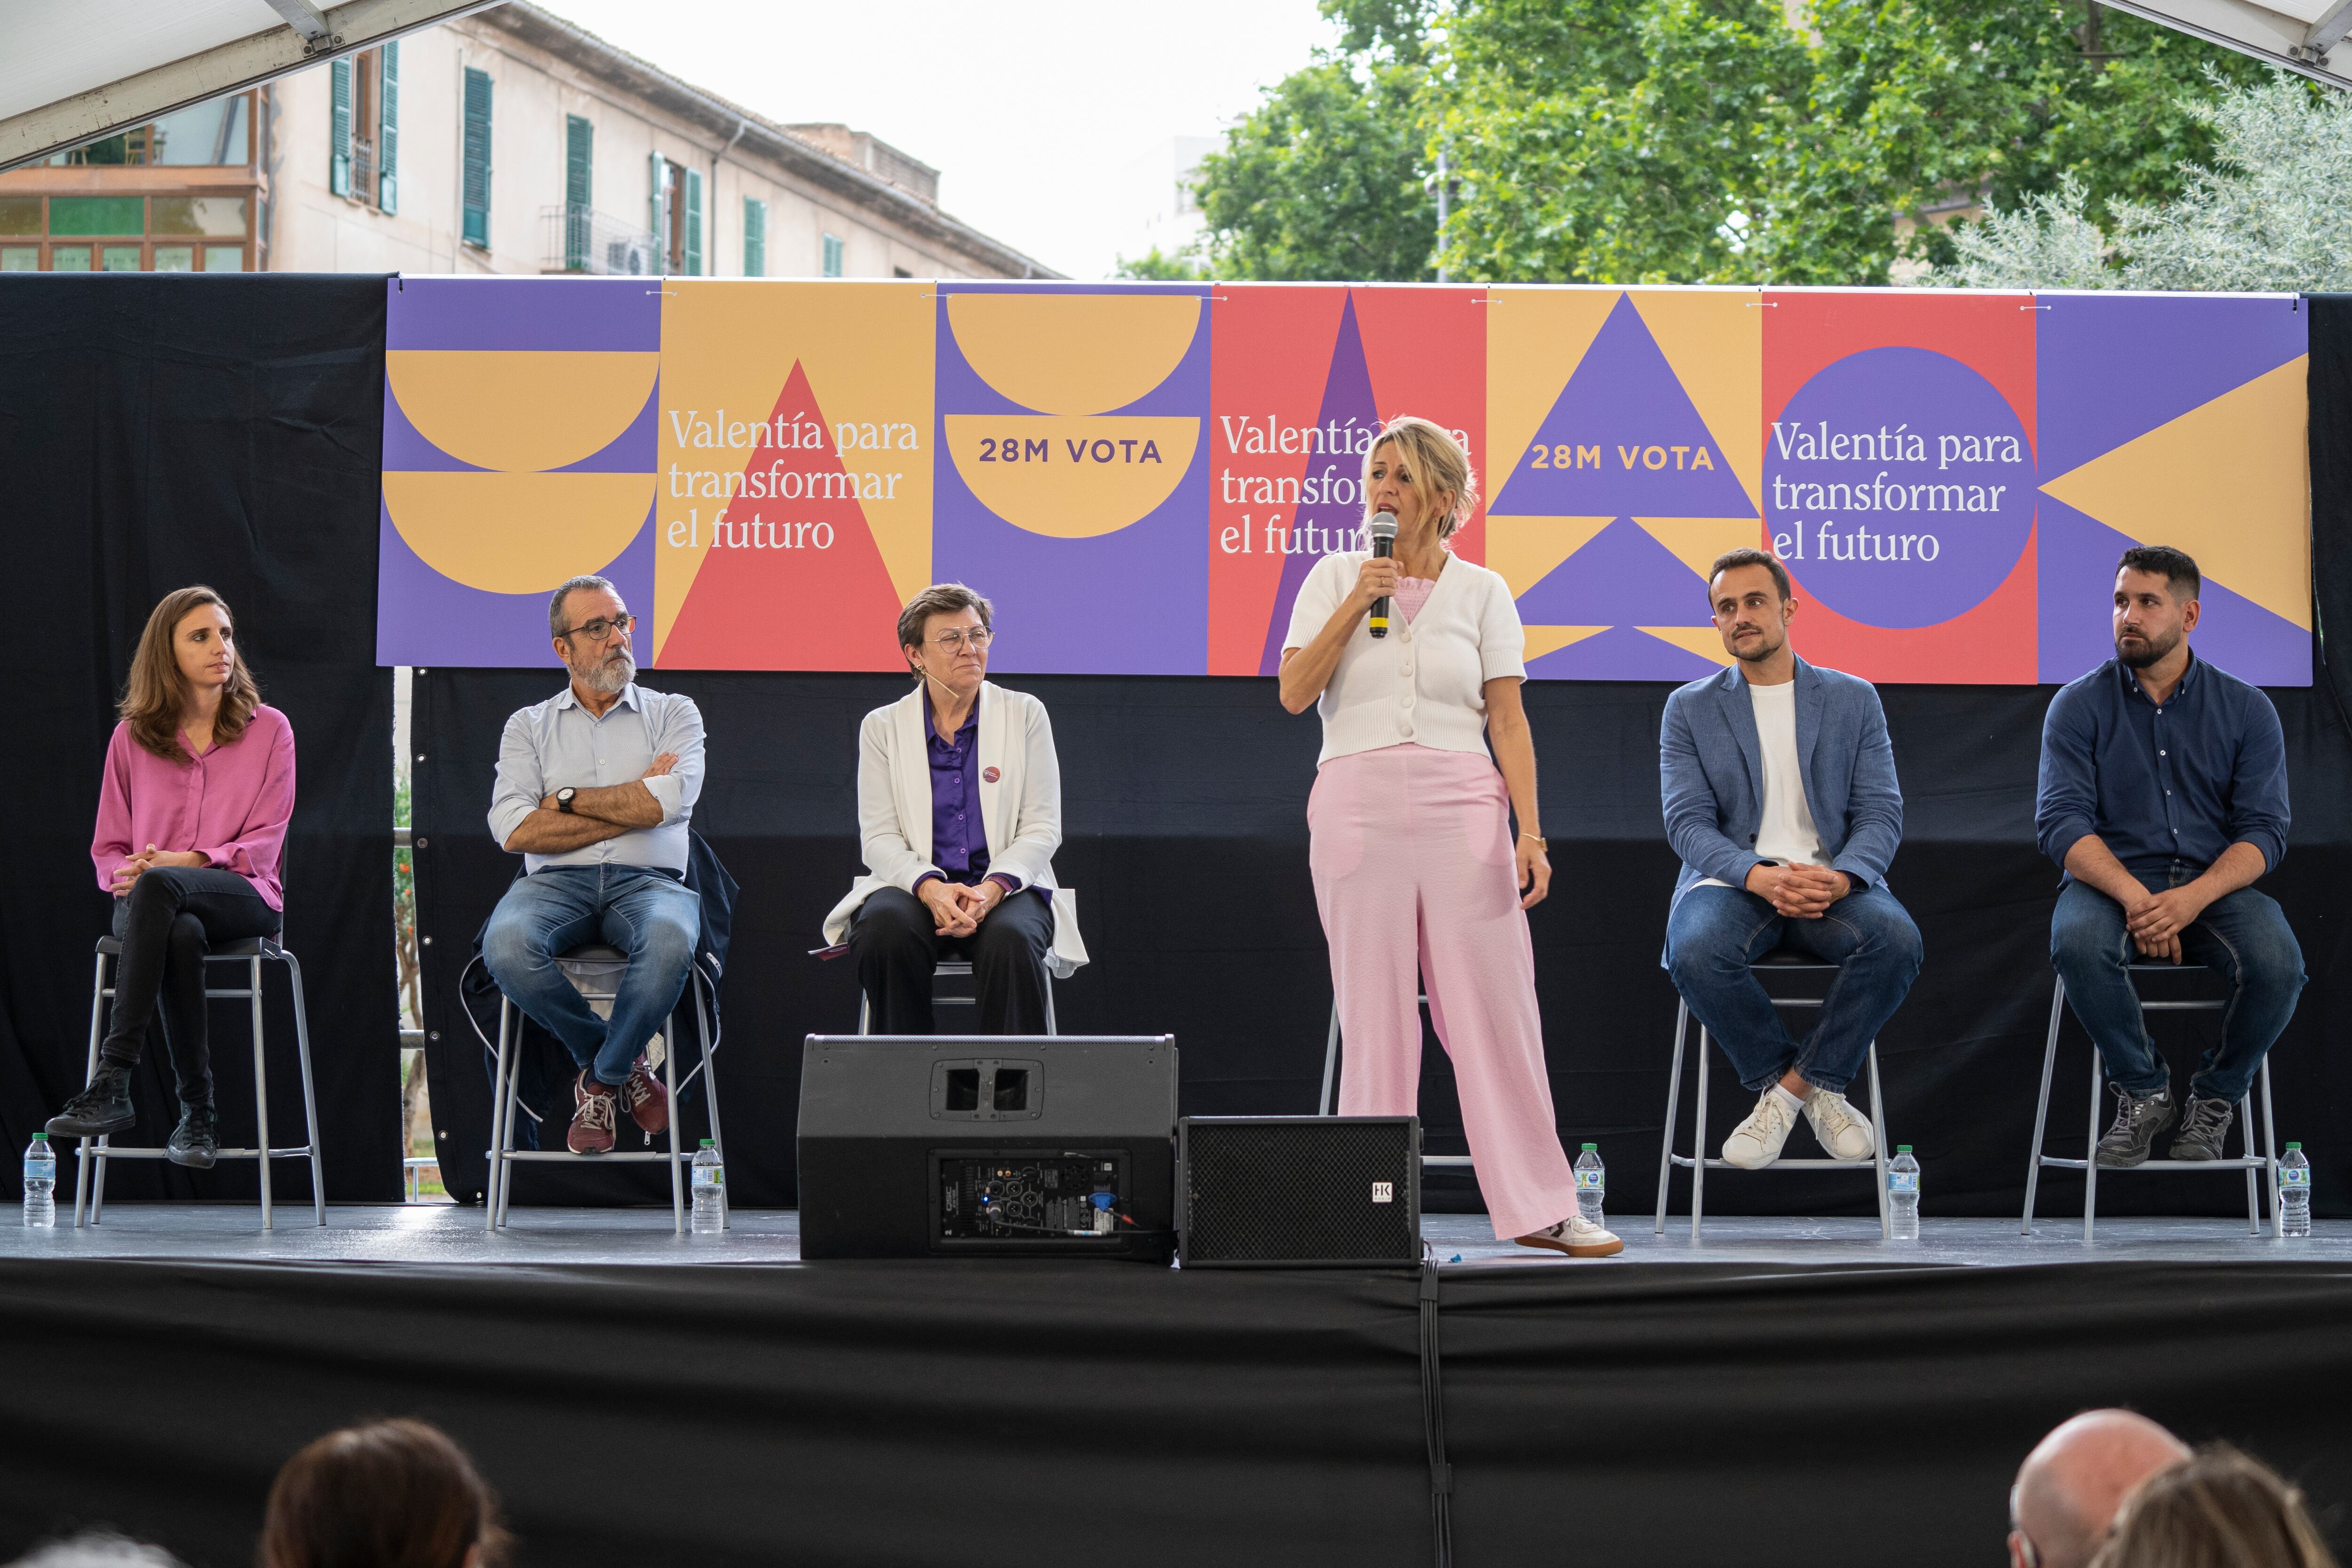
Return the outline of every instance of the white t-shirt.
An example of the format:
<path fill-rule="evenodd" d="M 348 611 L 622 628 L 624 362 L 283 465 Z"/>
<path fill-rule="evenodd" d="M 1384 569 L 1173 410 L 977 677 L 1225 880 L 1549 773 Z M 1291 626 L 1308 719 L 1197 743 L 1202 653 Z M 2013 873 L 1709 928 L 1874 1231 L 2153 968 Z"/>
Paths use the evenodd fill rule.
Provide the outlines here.
<path fill-rule="evenodd" d="M 1795 681 L 1767 685 L 1747 685 L 1759 736 L 1763 777 L 1759 822 L 1754 852 L 1766 861 L 1826 866 L 1829 862 L 1807 802 L 1795 726 Z M 1694 885 L 1729 886 L 1719 879 L 1707 878 Z"/>
<path fill-rule="evenodd" d="M 1464 752 L 1486 753 L 1484 682 L 1498 677 L 1524 677 L 1525 635 L 1507 583 L 1498 573 L 1458 558 L 1449 558 L 1424 603 L 1408 622 L 1394 616 L 1386 640 L 1370 637 L 1368 618 L 1359 620 L 1317 705 L 1325 727 L 1319 761 L 1402 744 Z M 1328 554 L 1311 569 L 1296 599 L 1285 649 L 1302 648 L 1315 640 L 1352 590 L 1368 551 Z"/>

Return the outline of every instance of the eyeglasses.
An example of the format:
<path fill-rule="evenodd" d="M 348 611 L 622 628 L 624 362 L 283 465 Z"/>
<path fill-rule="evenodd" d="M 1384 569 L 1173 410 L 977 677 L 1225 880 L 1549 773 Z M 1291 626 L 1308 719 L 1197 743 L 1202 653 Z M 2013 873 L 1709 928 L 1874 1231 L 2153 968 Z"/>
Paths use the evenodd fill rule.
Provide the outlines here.
<path fill-rule="evenodd" d="M 948 656 L 957 656 L 968 645 L 975 652 L 985 652 L 992 640 L 992 632 L 986 626 L 968 629 L 951 629 L 928 641 Z"/>
<path fill-rule="evenodd" d="M 593 643 L 603 643 L 616 634 L 625 635 L 631 632 L 637 618 L 631 614 L 625 614 L 611 619 L 599 618 L 564 632 L 563 636 L 584 635 Z"/>

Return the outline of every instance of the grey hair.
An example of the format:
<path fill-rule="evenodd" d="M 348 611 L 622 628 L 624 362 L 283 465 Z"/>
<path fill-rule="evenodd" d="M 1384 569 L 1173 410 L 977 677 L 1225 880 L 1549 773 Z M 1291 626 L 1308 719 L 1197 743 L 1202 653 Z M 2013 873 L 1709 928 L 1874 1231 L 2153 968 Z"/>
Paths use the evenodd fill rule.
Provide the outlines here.
<path fill-rule="evenodd" d="M 566 619 L 564 607 L 569 595 L 576 591 L 592 590 L 612 592 L 619 598 L 614 584 L 602 575 L 583 574 L 572 577 L 556 588 L 550 601 L 549 617 L 551 637 L 562 637 L 570 628 Z"/>
<path fill-rule="evenodd" d="M 929 617 L 937 614 L 951 614 L 969 610 L 978 612 L 983 626 L 992 628 L 992 604 L 986 597 L 961 583 L 937 583 L 925 588 L 907 602 L 898 621 L 898 635 L 901 648 L 920 647 Z"/>
<path fill-rule="evenodd" d="M 9 1568 L 184 1568 L 178 1560 L 161 1547 L 139 1543 L 118 1534 L 102 1530 L 84 1532 L 69 1539 L 44 1543 L 15 1562 Z"/>

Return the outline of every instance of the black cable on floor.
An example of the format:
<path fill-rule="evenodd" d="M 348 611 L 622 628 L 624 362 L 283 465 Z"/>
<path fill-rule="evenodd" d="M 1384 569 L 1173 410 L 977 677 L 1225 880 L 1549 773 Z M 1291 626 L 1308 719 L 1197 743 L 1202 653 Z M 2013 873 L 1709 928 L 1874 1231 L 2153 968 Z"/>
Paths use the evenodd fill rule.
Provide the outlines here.
<path fill-rule="evenodd" d="M 1438 1320 L 1439 1297 L 1439 1268 L 1433 1256 L 1423 1259 L 1420 1287 L 1420 1350 L 1426 1448 L 1430 1473 L 1435 1568 L 1452 1568 L 1451 1516 L 1452 1470 L 1446 1456 Z"/>

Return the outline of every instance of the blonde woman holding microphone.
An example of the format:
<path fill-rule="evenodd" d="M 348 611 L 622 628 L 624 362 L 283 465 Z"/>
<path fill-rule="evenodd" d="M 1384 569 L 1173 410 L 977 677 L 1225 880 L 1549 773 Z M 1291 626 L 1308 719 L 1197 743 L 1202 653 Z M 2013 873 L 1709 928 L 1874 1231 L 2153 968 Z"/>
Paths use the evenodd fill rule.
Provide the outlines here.
<path fill-rule="evenodd" d="M 1297 599 L 1278 678 L 1282 705 L 1294 715 L 1317 706 L 1325 737 L 1309 805 L 1310 863 L 1328 945 L 1345 1052 L 1339 1113 L 1393 1116 L 1416 1113 L 1421 1040 L 1416 982 L 1425 985 L 1433 1027 L 1454 1065 L 1466 1133 L 1496 1237 L 1584 1258 L 1621 1252 L 1621 1239 L 1578 1214 L 1572 1172 L 1554 1124 L 1525 911 L 1546 897 L 1550 873 L 1538 809 L 1534 749 L 1521 699 L 1524 635 L 1508 587 L 1498 574 L 1454 556 L 1445 542 L 1475 507 L 1475 482 L 1464 450 L 1441 426 L 1410 415 L 1388 423 L 1366 457 L 1362 484 L 1367 517 L 1394 515 L 1394 558 L 1351 552 L 1326 556 L 1309 573 Z"/>

